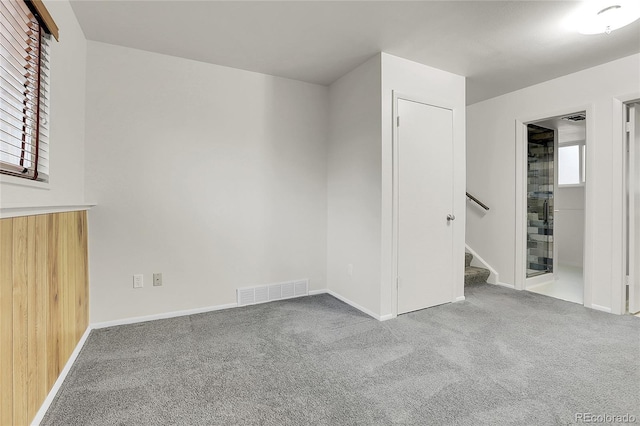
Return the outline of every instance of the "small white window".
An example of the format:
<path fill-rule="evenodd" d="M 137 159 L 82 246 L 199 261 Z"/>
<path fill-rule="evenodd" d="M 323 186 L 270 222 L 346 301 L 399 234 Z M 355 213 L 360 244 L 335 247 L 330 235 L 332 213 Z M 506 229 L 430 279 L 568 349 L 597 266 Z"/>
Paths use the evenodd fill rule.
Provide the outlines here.
<path fill-rule="evenodd" d="M 586 152 L 584 142 L 576 142 L 574 143 L 564 144 L 558 147 L 558 186 L 582 186 L 585 182 L 585 154 Z"/>

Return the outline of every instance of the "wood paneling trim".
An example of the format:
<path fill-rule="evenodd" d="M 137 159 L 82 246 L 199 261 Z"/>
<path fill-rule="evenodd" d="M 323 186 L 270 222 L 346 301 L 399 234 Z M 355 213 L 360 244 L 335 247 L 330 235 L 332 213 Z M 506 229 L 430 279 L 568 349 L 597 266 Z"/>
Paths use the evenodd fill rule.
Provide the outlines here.
<path fill-rule="evenodd" d="M 9 220 L 0 220 L 0 425 L 11 425 L 13 421 L 13 280 L 12 276 L 13 250 L 13 222 Z"/>
<path fill-rule="evenodd" d="M 0 219 L 0 425 L 27 425 L 33 419 L 88 326 L 88 291 L 87 218 L 86 211 L 71 212 Z"/>

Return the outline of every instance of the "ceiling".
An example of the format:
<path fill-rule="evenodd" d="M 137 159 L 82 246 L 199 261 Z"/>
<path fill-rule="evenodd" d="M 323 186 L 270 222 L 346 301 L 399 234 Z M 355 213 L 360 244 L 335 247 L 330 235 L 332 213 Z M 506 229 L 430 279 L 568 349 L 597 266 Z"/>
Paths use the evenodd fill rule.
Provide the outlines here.
<path fill-rule="evenodd" d="M 574 1 L 244 1 L 71 0 L 71 4 L 87 39 L 309 82 L 327 85 L 381 51 L 467 77 L 467 105 L 639 52 L 640 48 L 640 21 L 606 35 L 582 35 L 565 29 L 563 22 L 581 3 Z"/>
<path fill-rule="evenodd" d="M 586 120 L 580 121 L 570 121 L 566 120 L 561 117 L 555 117 L 536 122 L 534 124 L 545 128 L 557 130 L 558 134 L 557 142 L 561 143 L 579 141 L 584 141 L 586 138 Z M 577 113 L 585 113 L 584 111 L 576 112 Z M 572 113 L 567 115 L 573 115 Z"/>

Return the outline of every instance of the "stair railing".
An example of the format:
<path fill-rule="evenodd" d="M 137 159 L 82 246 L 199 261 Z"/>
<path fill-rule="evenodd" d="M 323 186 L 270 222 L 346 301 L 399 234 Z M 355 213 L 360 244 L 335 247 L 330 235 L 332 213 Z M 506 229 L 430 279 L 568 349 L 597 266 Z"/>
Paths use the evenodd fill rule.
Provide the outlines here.
<path fill-rule="evenodd" d="M 470 199 L 476 203 L 485 210 L 487 211 L 491 209 L 485 204 L 479 200 L 474 196 L 467 192 L 466 191 L 466 196 Z"/>

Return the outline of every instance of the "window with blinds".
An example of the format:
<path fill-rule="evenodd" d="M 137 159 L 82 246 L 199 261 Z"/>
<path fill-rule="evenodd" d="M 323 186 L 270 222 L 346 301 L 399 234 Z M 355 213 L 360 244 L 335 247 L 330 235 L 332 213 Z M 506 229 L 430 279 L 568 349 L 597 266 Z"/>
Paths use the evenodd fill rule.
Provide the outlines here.
<path fill-rule="evenodd" d="M 22 0 L 1 0 L 0 6 L 0 173 L 6 174 L 33 180 L 48 181 L 49 169 L 49 58 L 51 31 L 42 16 L 46 14 L 51 19 L 41 2 L 26 2 Z"/>

